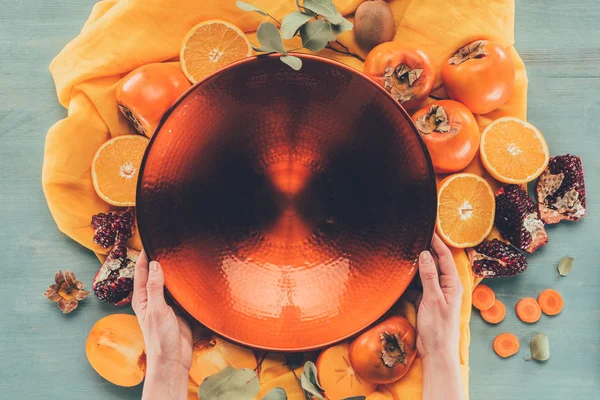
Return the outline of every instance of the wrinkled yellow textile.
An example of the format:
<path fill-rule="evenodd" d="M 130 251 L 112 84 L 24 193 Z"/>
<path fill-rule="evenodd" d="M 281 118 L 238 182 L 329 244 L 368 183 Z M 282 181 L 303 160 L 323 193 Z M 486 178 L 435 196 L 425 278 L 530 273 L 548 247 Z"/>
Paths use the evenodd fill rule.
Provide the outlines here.
<path fill-rule="evenodd" d="M 91 181 L 90 164 L 97 149 L 110 137 L 134 132 L 118 111 L 115 101 L 115 87 L 122 76 L 131 70 L 146 63 L 177 60 L 182 39 L 188 30 L 196 24 L 206 19 L 224 19 L 240 27 L 256 43 L 253 32 L 264 18 L 256 13 L 246 13 L 236 8 L 234 0 L 104 0 L 95 5 L 80 34 L 67 45 L 50 65 L 60 103 L 68 110 L 68 116 L 51 127 L 47 136 L 42 181 L 49 208 L 60 230 L 100 256 L 107 251 L 92 243 L 91 216 L 111 208 L 96 195 Z M 395 39 L 426 51 L 439 72 L 440 65 L 460 46 L 472 40 L 483 38 L 494 40 L 510 48 L 517 70 L 515 95 L 502 107 L 486 116 L 477 116 L 481 128 L 497 117 L 507 114 L 525 119 L 526 109 L 527 79 L 524 66 L 514 47 L 514 0 L 391 0 L 397 31 Z M 463 251 L 456 248 L 453 252 L 465 291 L 461 317 L 460 355 L 465 387 L 468 393 L 468 351 L 470 339 L 471 290 L 478 281 L 471 274 L 469 264 Z M 291 400 L 304 398 L 294 375 L 283 363 L 280 355 L 266 357 L 260 377 L 262 395 L 272 387 L 283 386 Z M 422 371 L 421 361 L 417 359 L 406 377 L 393 384 L 380 387 L 368 400 L 390 399 L 421 399 Z M 280 19 L 294 8 L 294 0 L 247 0 Z M 361 61 L 326 50 L 319 54 L 361 69 Z M 361 0 L 335 0 L 338 9 L 350 18 Z M 340 40 L 354 52 L 366 56 L 357 47 L 351 31 L 341 35 Z M 483 175 L 494 185 L 477 158 L 467 170 Z M 134 248 L 142 245 L 136 236 L 131 243 Z"/>

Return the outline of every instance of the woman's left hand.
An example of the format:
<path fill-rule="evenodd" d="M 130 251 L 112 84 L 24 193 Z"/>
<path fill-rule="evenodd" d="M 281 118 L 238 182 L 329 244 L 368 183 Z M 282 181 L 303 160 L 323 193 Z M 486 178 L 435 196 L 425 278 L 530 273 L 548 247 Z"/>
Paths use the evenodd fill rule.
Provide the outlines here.
<path fill-rule="evenodd" d="M 134 280 L 134 291 L 132 303 L 133 309 L 138 319 L 145 340 L 147 368 L 142 399 L 147 400 L 157 399 L 166 400 L 187 399 L 189 370 L 191 366 L 193 342 L 191 328 L 183 317 L 176 315 L 173 309 L 166 303 L 164 295 L 164 275 L 159 262 L 153 261 L 149 264 L 145 252 L 142 251 L 136 265 Z"/>

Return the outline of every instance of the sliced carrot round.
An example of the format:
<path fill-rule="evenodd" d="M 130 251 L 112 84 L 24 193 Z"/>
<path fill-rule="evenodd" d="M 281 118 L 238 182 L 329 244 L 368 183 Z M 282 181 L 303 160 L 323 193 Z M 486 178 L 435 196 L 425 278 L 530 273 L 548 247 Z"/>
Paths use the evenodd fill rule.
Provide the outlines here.
<path fill-rule="evenodd" d="M 492 307 L 486 310 L 481 310 L 481 315 L 484 320 L 489 323 L 493 324 L 497 324 L 501 322 L 505 318 L 506 314 L 506 308 L 504 304 L 500 300 L 496 299 Z"/>
<path fill-rule="evenodd" d="M 473 306 L 479 310 L 489 310 L 494 304 L 496 300 L 494 291 L 488 286 L 483 284 L 479 284 L 473 291 L 472 296 L 472 302 Z"/>
<path fill-rule="evenodd" d="M 541 307 L 535 299 L 531 298 L 523 298 L 517 303 L 516 308 L 516 313 L 519 319 L 524 322 L 529 323 L 534 323 L 538 321 L 541 315 Z"/>
<path fill-rule="evenodd" d="M 558 291 L 551 289 L 546 289 L 539 294 L 537 301 L 542 311 L 547 315 L 556 315 L 562 311 L 564 304 L 563 298 Z"/>
<path fill-rule="evenodd" d="M 509 357 L 515 354 L 519 351 L 520 346 L 520 342 L 518 338 L 514 334 L 506 332 L 500 334 L 494 339 L 493 344 L 493 348 L 497 355 L 504 358 Z"/>

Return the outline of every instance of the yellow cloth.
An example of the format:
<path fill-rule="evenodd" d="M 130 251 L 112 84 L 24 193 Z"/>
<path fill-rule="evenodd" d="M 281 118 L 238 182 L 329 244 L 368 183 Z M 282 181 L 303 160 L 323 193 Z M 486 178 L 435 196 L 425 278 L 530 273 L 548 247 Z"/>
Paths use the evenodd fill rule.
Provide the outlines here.
<path fill-rule="evenodd" d="M 60 230 L 81 244 L 101 255 L 107 251 L 92 243 L 93 232 L 90 223 L 91 215 L 109 210 L 109 206 L 96 195 L 90 177 L 90 166 L 93 156 L 100 145 L 112 136 L 135 132 L 118 112 L 115 102 L 115 86 L 124 74 L 143 64 L 177 59 L 182 38 L 191 27 L 205 19 L 224 19 L 240 27 L 256 43 L 253 32 L 264 18 L 257 14 L 243 12 L 236 7 L 233 0 L 105 0 L 95 5 L 80 34 L 67 45 L 50 65 L 60 103 L 68 110 L 68 117 L 56 123 L 48 132 L 45 151 L 42 181 L 49 208 Z M 514 0 L 390 0 L 397 28 L 396 40 L 426 50 L 439 72 L 441 64 L 459 47 L 469 41 L 482 38 L 494 40 L 510 48 L 517 68 L 516 91 L 507 104 L 486 116 L 477 116 L 482 128 L 493 119 L 507 114 L 525 119 L 527 80 L 524 66 L 514 47 Z M 453 250 L 458 270 L 465 289 L 461 319 L 460 359 L 463 367 L 464 383 L 468 390 L 469 323 L 471 312 L 471 290 L 477 282 L 471 274 L 469 264 L 462 250 Z M 409 374 L 398 382 L 380 388 L 367 399 L 421 399 L 422 366 L 418 358 Z M 284 386 L 291 400 L 304 398 L 292 373 L 275 357 L 269 357 L 261 375 L 262 393 L 275 386 Z M 294 0 L 247 0 L 280 19 L 294 8 Z M 362 0 L 335 0 L 337 7 L 345 15 L 351 15 Z M 359 60 L 325 50 L 321 54 L 361 69 Z M 354 52 L 365 56 L 356 46 L 352 32 L 345 32 L 339 39 Z M 478 159 L 466 169 L 484 175 L 493 183 L 481 167 Z M 139 237 L 134 237 L 132 247 L 140 247 Z"/>

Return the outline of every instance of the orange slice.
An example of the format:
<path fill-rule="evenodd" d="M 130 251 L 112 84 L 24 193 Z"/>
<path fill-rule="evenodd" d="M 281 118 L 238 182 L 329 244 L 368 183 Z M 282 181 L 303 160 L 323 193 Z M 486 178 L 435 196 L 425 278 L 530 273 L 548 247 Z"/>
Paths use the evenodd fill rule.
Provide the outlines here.
<path fill-rule="evenodd" d="M 529 182 L 537 178 L 545 169 L 549 161 L 549 150 L 546 142 L 542 134 L 536 127 L 529 123 L 513 117 L 503 117 L 492 122 L 482 133 L 480 149 L 482 163 L 490 174 L 497 180 L 505 183 L 520 184 Z"/>
<path fill-rule="evenodd" d="M 189 80 L 193 83 L 197 82 L 223 67 L 233 62 L 252 55 L 252 47 L 245 34 L 237 27 L 225 21 L 219 20 L 209 20 L 196 25 L 188 32 L 183 41 L 180 52 L 180 60 L 182 69 Z"/>
<path fill-rule="evenodd" d="M 436 225 L 438 233 L 445 243 L 451 246 L 459 248 L 473 247 L 482 242 L 489 234 L 493 226 L 495 213 L 495 199 L 494 194 L 490 186 L 484 179 L 477 175 L 468 173 L 460 173 L 449 176 L 442 181 L 438 193 L 438 216 Z"/>
<path fill-rule="evenodd" d="M 92 178 L 95 190 L 100 197 L 109 204 L 122 207 L 135 205 L 137 180 L 142 159 L 149 141 L 146 137 L 139 135 L 122 135 L 114 138 L 103 144 L 98 150 L 94 157 L 92 164 Z"/>

